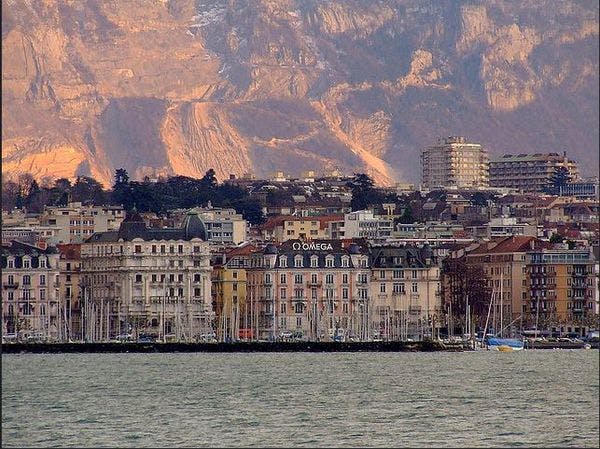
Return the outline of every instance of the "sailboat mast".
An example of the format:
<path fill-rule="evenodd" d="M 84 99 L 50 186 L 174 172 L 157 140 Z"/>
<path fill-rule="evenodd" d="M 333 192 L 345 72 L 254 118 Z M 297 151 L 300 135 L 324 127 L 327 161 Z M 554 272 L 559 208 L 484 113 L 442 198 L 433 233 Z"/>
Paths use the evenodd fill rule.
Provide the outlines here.
<path fill-rule="evenodd" d="M 500 332 L 500 338 L 502 338 L 503 330 L 503 275 L 501 271 L 500 282 Z"/>

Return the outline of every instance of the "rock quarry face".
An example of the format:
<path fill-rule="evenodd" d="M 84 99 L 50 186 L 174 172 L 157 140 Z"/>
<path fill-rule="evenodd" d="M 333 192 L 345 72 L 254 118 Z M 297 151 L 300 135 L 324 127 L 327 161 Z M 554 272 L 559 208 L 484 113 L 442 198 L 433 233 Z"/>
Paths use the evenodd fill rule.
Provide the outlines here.
<path fill-rule="evenodd" d="M 248 0 L 158 0 L 152 1 L 4 0 L 2 11 L 2 170 L 5 177 L 28 171 L 38 178 L 89 175 L 109 186 L 115 169 L 125 167 L 134 178 L 168 173 L 199 177 L 213 167 L 219 179 L 246 173 L 269 177 L 277 169 L 296 175 L 302 170 L 368 172 L 381 184 L 420 180 L 419 152 L 441 136 L 464 135 L 487 146 L 492 156 L 504 153 L 566 151 L 579 162 L 584 176 L 598 173 L 598 6 L 596 2 L 539 0 L 534 2 L 390 0 L 386 1 Z"/>

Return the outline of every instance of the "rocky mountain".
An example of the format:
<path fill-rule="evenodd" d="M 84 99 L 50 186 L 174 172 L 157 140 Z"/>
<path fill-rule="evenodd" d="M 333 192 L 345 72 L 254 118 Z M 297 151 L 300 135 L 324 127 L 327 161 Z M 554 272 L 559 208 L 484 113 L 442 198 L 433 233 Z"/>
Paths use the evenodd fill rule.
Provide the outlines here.
<path fill-rule="evenodd" d="M 27 171 L 38 177 L 90 175 L 109 186 L 115 168 L 124 167 L 135 177 L 174 173 L 198 177 L 214 167 L 219 179 L 248 172 L 264 177 L 279 169 L 295 174 L 308 169 L 320 171 L 337 168 L 343 172 L 367 171 L 382 185 L 397 181 L 419 182 L 419 150 L 440 136 L 464 135 L 485 145 L 491 153 L 565 151 L 580 162 L 584 175 L 598 173 L 598 3 L 593 1 L 560 1 L 349 0 L 341 1 L 315 0 L 115 0 L 102 2 L 73 0 L 2 0 L 2 170 L 5 176 Z"/>

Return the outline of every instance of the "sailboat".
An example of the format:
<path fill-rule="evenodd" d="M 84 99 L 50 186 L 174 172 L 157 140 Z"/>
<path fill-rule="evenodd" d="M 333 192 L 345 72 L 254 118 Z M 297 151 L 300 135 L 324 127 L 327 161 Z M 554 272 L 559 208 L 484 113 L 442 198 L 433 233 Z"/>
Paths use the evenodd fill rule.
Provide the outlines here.
<path fill-rule="evenodd" d="M 502 277 L 501 275 L 500 286 L 500 336 L 498 337 L 495 335 L 486 339 L 486 335 L 490 312 L 492 306 L 495 302 L 495 290 L 492 291 L 488 313 L 484 330 L 483 338 L 488 350 L 496 350 L 502 352 L 510 352 L 524 350 L 524 343 L 522 339 L 510 338 L 503 338 L 502 334 L 504 329 L 502 328 L 503 322 L 502 318 L 503 316 L 502 291 Z M 494 318 L 495 316 L 495 305 L 494 306 Z M 512 324 L 512 322 L 508 325 Z"/>

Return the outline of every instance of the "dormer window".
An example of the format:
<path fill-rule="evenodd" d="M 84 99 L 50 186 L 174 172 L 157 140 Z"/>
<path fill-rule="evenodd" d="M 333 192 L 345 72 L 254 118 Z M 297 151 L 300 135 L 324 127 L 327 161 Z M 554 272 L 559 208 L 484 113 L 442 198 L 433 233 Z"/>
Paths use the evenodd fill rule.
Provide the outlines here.
<path fill-rule="evenodd" d="M 342 257 L 342 267 L 349 267 L 349 258 L 347 256 L 343 256 L 345 257 Z"/>
<path fill-rule="evenodd" d="M 8 263 L 8 268 L 14 268 L 14 261 L 13 259 L 9 259 L 7 263 Z"/>
<path fill-rule="evenodd" d="M 282 268 L 286 268 L 287 266 L 287 257 L 285 256 L 280 256 L 279 260 L 281 269 Z"/>
<path fill-rule="evenodd" d="M 302 256 L 296 256 L 294 262 L 294 267 L 296 267 L 298 268 L 303 266 L 303 260 Z"/>
<path fill-rule="evenodd" d="M 333 256 L 327 256 L 326 259 L 326 267 L 333 267 L 334 265 L 334 260 Z"/>
<path fill-rule="evenodd" d="M 39 264 L 40 268 L 46 268 L 46 259 L 42 257 L 40 257 L 39 260 Z"/>
<path fill-rule="evenodd" d="M 30 260 L 28 259 L 23 259 L 23 268 L 26 269 L 31 268 Z"/>
<path fill-rule="evenodd" d="M 314 255 L 312 256 L 311 257 L 311 267 L 318 267 L 318 256 Z"/>

